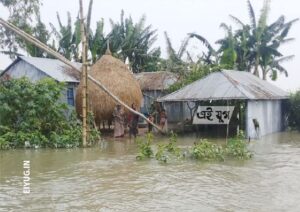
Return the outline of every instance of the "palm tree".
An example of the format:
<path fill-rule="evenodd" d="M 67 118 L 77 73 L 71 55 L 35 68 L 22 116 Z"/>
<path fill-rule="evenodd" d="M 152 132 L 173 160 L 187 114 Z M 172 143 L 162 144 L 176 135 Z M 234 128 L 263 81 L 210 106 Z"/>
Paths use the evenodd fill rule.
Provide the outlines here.
<path fill-rule="evenodd" d="M 88 38 L 89 42 L 89 49 L 91 53 L 93 63 L 94 63 L 103 55 L 104 55 L 107 45 L 108 38 L 105 36 L 104 31 L 104 20 L 102 19 L 96 23 L 96 29 L 94 34 L 90 29 L 90 33 Z"/>
<path fill-rule="evenodd" d="M 188 33 L 188 39 L 196 38 L 198 40 L 207 48 L 207 53 L 203 52 L 202 56 L 200 57 L 198 62 L 203 62 L 205 66 L 206 65 L 213 65 L 218 64 L 219 60 L 218 54 L 217 52 L 212 46 L 206 38 L 198 34 L 194 33 Z"/>
<path fill-rule="evenodd" d="M 269 25 L 267 24 L 267 20 L 270 9 L 270 0 L 265 0 L 258 21 L 256 21 L 256 16 L 250 0 L 247 0 L 247 2 L 250 20 L 250 24 L 245 24 L 236 17 L 230 16 L 235 23 L 237 23 L 240 28 L 234 35 L 236 41 L 235 50 L 238 54 L 237 62 L 240 70 L 245 70 L 253 72 L 257 76 L 259 76 L 259 67 L 262 73 L 262 77 L 265 81 L 269 72 L 272 79 L 276 79 L 278 70 L 280 72 L 288 73 L 278 64 L 294 57 L 292 56 L 283 57 L 278 48 L 283 44 L 293 40 L 293 39 L 286 38 L 291 27 L 299 19 L 295 19 L 286 23 L 284 16 L 280 16 L 275 22 Z"/>
<path fill-rule="evenodd" d="M 166 61 L 165 60 L 165 65 L 164 69 L 174 72 L 178 74 L 183 77 L 187 74 L 190 68 L 190 65 L 194 62 L 192 58 L 187 50 L 187 47 L 189 43 L 190 39 L 189 37 L 186 37 L 181 44 L 181 45 L 177 52 L 176 51 L 173 47 L 171 40 L 168 35 L 167 32 L 164 32 L 165 35 L 167 52 L 168 57 Z M 187 61 L 183 58 L 185 54 L 185 52 L 189 62 Z"/>
<path fill-rule="evenodd" d="M 107 38 L 109 39 L 111 47 L 113 54 L 121 59 L 125 62 L 126 59 L 130 61 L 130 65 L 133 71 L 136 72 L 147 71 L 148 65 L 147 67 L 148 62 L 153 62 L 159 60 L 160 52 L 160 48 L 151 48 L 157 38 L 156 30 L 153 30 L 151 25 L 145 26 L 146 18 L 145 16 L 142 16 L 140 20 L 136 23 L 134 23 L 131 17 L 124 18 L 124 11 L 121 11 L 121 15 L 120 22 L 115 22 L 110 20 L 112 31 L 108 34 Z"/>
<path fill-rule="evenodd" d="M 40 16 L 38 14 L 37 18 L 37 22 L 36 24 L 32 29 L 32 35 L 40 41 L 44 43 L 44 44 L 48 44 L 48 43 L 50 39 L 51 35 L 47 29 L 46 26 L 41 20 Z M 48 57 L 48 54 L 44 52 L 44 51 L 32 44 L 28 42 L 25 42 L 25 49 L 27 53 L 34 57 Z"/>
<path fill-rule="evenodd" d="M 232 27 L 227 25 L 224 23 L 223 23 L 219 26 L 224 29 L 226 33 L 226 38 L 218 41 L 216 43 L 220 44 L 221 46 L 218 51 L 218 52 L 220 55 L 220 65 L 225 66 L 229 69 L 234 69 L 236 65 L 237 56 L 236 45 L 236 41 L 233 35 L 232 28 Z"/>
<path fill-rule="evenodd" d="M 54 25 L 51 22 L 50 25 L 55 36 L 58 41 L 58 52 L 68 59 L 70 60 L 74 60 L 78 62 L 80 61 L 78 48 L 81 41 L 80 30 L 80 21 L 78 16 L 77 19 L 74 25 L 75 25 L 75 29 L 73 32 L 73 26 L 72 19 L 69 11 L 67 14 L 68 18 L 67 25 L 63 25 L 61 21 L 61 19 L 59 13 L 57 13 L 57 19 L 59 26 L 59 30 L 56 29 Z"/>

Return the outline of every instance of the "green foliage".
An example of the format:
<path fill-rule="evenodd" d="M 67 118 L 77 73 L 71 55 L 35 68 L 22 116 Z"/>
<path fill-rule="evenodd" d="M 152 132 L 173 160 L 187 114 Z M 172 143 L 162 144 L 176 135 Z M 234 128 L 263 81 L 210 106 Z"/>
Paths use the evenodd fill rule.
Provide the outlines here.
<path fill-rule="evenodd" d="M 112 31 L 108 34 L 107 39 L 109 39 L 110 43 L 111 50 L 114 55 L 124 61 L 128 58 L 133 72 L 152 71 L 157 71 L 157 64 L 160 58 L 160 48 L 152 48 L 153 44 L 157 40 L 157 35 L 156 30 L 153 30 L 151 25 L 145 26 L 146 20 L 146 15 L 142 16 L 135 24 L 131 16 L 124 18 L 124 12 L 122 9 L 120 18 L 120 22 L 115 22 L 110 20 Z"/>
<path fill-rule="evenodd" d="M 246 142 L 242 139 L 236 138 L 234 138 L 229 140 L 225 150 L 227 158 L 228 157 L 240 159 L 248 159 L 252 157 L 253 155 L 252 153 L 248 151 Z"/>
<path fill-rule="evenodd" d="M 216 41 L 219 46 L 218 50 L 214 50 L 207 40 L 200 35 L 193 33 L 188 34 L 190 38 L 195 38 L 207 47 L 209 53 L 201 55 L 200 60 L 204 61 L 207 65 L 214 64 L 219 64 L 227 66 L 230 69 L 237 69 L 241 71 L 246 71 L 251 72 L 265 80 L 269 76 L 272 80 L 276 80 L 279 72 L 288 77 L 288 72 L 282 65 L 282 63 L 293 58 L 295 56 L 285 56 L 279 51 L 281 46 L 286 43 L 295 40 L 291 38 L 287 38 L 289 32 L 291 28 L 299 19 L 295 19 L 290 21 L 286 21 L 284 16 L 280 16 L 275 22 L 268 24 L 267 21 L 270 11 L 270 1 L 265 0 L 260 15 L 256 22 L 256 15 L 250 1 L 247 0 L 250 19 L 252 23 L 245 24 L 235 16 L 230 15 L 231 19 L 237 24 L 238 28 L 237 30 L 233 31 L 231 26 L 224 23 L 222 23 L 220 27 L 224 29 L 226 34 L 225 37 Z"/>
<path fill-rule="evenodd" d="M 152 148 L 151 149 L 151 145 L 153 138 L 153 134 L 149 133 L 148 132 L 146 139 L 147 140 L 137 140 L 137 142 L 139 150 L 138 156 L 136 156 L 137 161 L 138 160 L 142 160 L 146 158 L 151 158 L 153 155 L 154 154 Z"/>
<path fill-rule="evenodd" d="M 40 0 L 0 0 L 0 4 L 1 4 L 8 10 L 9 14 L 8 21 L 28 33 L 33 35 L 46 44 L 50 36 L 45 26 L 41 21 L 39 12 L 42 1 Z M 35 47 L 31 44 L 19 38 L 16 34 L 11 31 L 4 28 L 5 27 L 0 26 L 0 44 L 3 49 L 2 53 L 7 54 L 12 58 L 16 57 L 19 48 L 24 50 L 33 56 L 45 56 L 42 51 Z"/>
<path fill-rule="evenodd" d="M 185 86 L 190 84 L 210 74 L 211 73 L 222 70 L 224 68 L 226 68 L 226 66 L 222 65 L 207 65 L 199 64 L 195 64 L 192 66 L 192 70 L 190 72 L 186 73 L 186 75 L 181 77 L 181 79 L 177 82 L 173 84 L 168 88 L 168 92 L 170 92 L 170 93 L 178 90 Z"/>
<path fill-rule="evenodd" d="M 300 131 L 300 90 L 299 90 L 294 93 L 290 95 L 289 102 L 289 112 L 288 116 L 289 120 L 289 125 L 292 129 L 296 129 Z"/>
<path fill-rule="evenodd" d="M 222 147 L 220 146 L 207 141 L 208 140 L 201 140 L 200 143 L 194 145 L 193 149 L 192 147 L 192 153 L 191 151 L 192 158 L 199 160 L 208 161 L 213 161 L 217 160 L 220 161 L 224 161 L 224 151 Z"/>
<path fill-rule="evenodd" d="M 67 15 L 67 23 L 65 26 L 61 21 L 61 19 L 59 13 L 57 13 L 57 21 L 59 26 L 59 30 L 51 23 L 50 22 L 50 26 L 55 37 L 58 43 L 57 51 L 69 60 L 73 60 L 77 62 L 80 62 L 79 51 L 79 45 L 81 40 L 80 21 L 79 17 L 77 17 L 77 18 L 74 24 L 73 24 L 70 12 L 68 12 Z M 73 25 L 75 26 L 73 30 Z"/>
<path fill-rule="evenodd" d="M 177 139 L 177 135 L 172 132 L 170 137 L 169 140 L 168 144 L 159 144 L 158 147 L 157 154 L 156 152 L 155 157 L 158 161 L 162 162 L 167 163 L 168 159 L 173 155 L 178 158 L 182 155 L 180 155 L 181 150 L 176 145 Z"/>
<path fill-rule="evenodd" d="M 284 57 L 279 50 L 281 45 L 294 39 L 287 38 L 289 32 L 292 26 L 298 19 L 286 22 L 285 17 L 281 16 L 274 22 L 270 24 L 266 23 L 270 12 L 270 1 L 265 0 L 258 20 L 250 1 L 248 0 L 248 7 L 251 24 L 245 24 L 237 18 L 233 16 L 230 16 L 239 27 L 239 29 L 231 36 L 229 35 L 225 38 L 217 42 L 217 43 L 221 44 L 220 52 L 227 52 L 226 44 L 233 42 L 234 45 L 229 48 L 233 49 L 237 54 L 236 66 L 239 70 L 252 72 L 258 76 L 261 74 L 262 79 L 266 80 L 268 74 L 272 80 L 276 80 L 279 72 L 287 76 L 288 74 L 287 70 L 280 64 L 294 57 L 292 56 Z"/>
<path fill-rule="evenodd" d="M 192 150 L 192 155 L 195 159 L 207 161 L 212 161 L 216 160 L 219 161 L 223 161 L 227 158 L 232 158 L 242 160 L 246 160 L 252 158 L 253 154 L 248 150 L 247 145 L 244 139 L 245 137 L 243 131 L 239 131 L 241 132 L 234 138 L 231 138 L 228 142 L 224 147 L 222 146 L 211 143 L 206 140 L 202 140 L 199 144 L 195 144 L 195 145 Z"/>
<path fill-rule="evenodd" d="M 14 79 L 0 82 L 0 102 L 2 103 L 0 106 L 0 134 L 1 148 L 7 148 L 8 146 L 12 148 L 25 147 L 50 147 L 55 148 L 80 146 L 81 142 L 81 123 L 77 119 L 74 110 L 71 115 L 67 115 L 68 106 L 61 101 L 61 93 L 65 88 L 64 84 L 55 82 L 54 80 L 48 79 L 44 79 L 35 83 L 31 83 L 27 78 L 22 78 L 20 79 Z M 94 133 L 90 140 L 95 140 L 95 136 L 98 132 L 91 131 Z"/>
<path fill-rule="evenodd" d="M 228 143 L 224 146 L 212 143 L 205 139 L 201 139 L 199 143 L 194 143 L 194 146 L 188 150 L 184 150 L 176 146 L 177 138 L 176 134 L 172 133 L 167 144 L 157 144 L 157 150 L 155 154 L 155 159 L 163 163 L 167 163 L 170 159 L 179 158 L 186 158 L 184 157 L 189 156 L 193 159 L 201 161 L 224 161 L 227 159 L 233 159 L 246 160 L 252 158 L 253 154 L 248 150 L 247 145 L 244 139 L 244 135 L 242 131 L 240 131 L 239 135 L 234 138 L 230 139 Z M 145 141 L 142 140 L 138 141 L 139 152 L 136 158 L 137 160 L 141 160 L 145 158 L 151 158 L 154 154 L 152 149 L 150 146 L 152 142 L 153 137 L 152 133 L 147 135 L 147 140 Z"/>

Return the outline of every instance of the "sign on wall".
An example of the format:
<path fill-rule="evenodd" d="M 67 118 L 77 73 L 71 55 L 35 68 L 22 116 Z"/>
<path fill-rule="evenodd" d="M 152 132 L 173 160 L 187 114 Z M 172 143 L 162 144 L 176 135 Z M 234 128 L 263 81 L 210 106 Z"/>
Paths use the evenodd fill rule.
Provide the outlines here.
<path fill-rule="evenodd" d="M 193 124 L 203 124 L 207 125 L 208 124 L 228 124 L 232 116 L 232 114 L 234 110 L 234 106 L 199 106 L 193 118 Z"/>

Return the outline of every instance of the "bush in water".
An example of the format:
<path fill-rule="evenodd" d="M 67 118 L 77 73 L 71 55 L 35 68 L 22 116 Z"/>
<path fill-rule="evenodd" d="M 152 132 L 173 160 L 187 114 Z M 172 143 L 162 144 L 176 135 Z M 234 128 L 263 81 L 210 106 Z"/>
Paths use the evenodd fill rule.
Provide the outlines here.
<path fill-rule="evenodd" d="M 170 137 L 169 140 L 168 144 L 159 144 L 158 147 L 157 154 L 156 152 L 155 157 L 158 161 L 162 162 L 167 163 L 168 160 L 172 155 L 178 158 L 181 157 L 181 153 L 180 155 L 181 150 L 176 145 L 177 139 L 177 135 L 172 132 Z"/>
<path fill-rule="evenodd" d="M 238 136 L 229 140 L 228 144 L 224 146 L 218 145 L 208 141 L 206 139 L 200 140 L 200 143 L 195 143 L 193 147 L 187 152 L 183 151 L 183 150 L 176 146 L 177 136 L 172 133 L 168 144 L 158 144 L 157 152 L 155 154 L 155 158 L 159 161 L 165 163 L 168 161 L 171 156 L 175 156 L 178 158 L 184 157 L 189 154 L 191 158 L 202 161 L 225 161 L 226 158 L 231 158 L 243 160 L 249 159 L 253 156 L 251 152 L 247 149 L 247 144 L 244 139 L 242 131 Z M 153 134 L 147 134 L 147 141 L 142 141 L 142 140 L 138 142 L 139 152 L 137 159 L 141 160 L 145 158 L 149 158 L 153 156 L 153 151 L 150 145 L 153 138 Z M 180 153 L 183 152 L 183 154 Z"/>
<path fill-rule="evenodd" d="M 200 143 L 195 143 L 191 153 L 192 158 L 199 160 L 208 161 L 216 161 L 214 160 L 224 161 L 224 151 L 222 147 L 222 146 L 217 145 L 207 141 L 208 140 L 201 140 Z"/>
<path fill-rule="evenodd" d="M 148 133 L 146 139 L 147 140 L 136 140 L 137 144 L 138 144 L 139 152 L 137 156 L 136 157 L 137 160 L 142 160 L 146 158 L 151 158 L 153 155 L 153 151 L 151 147 L 151 144 L 153 139 L 153 135 L 150 133 Z"/>
<path fill-rule="evenodd" d="M 290 95 L 289 104 L 289 125 L 292 129 L 296 129 L 300 131 L 300 90 L 298 90 L 298 91 Z"/>
<path fill-rule="evenodd" d="M 0 148 L 5 149 L 9 148 L 28 147 L 48 147 L 57 148 L 66 147 L 66 148 L 79 146 L 81 143 L 81 123 L 77 118 L 74 110 L 71 115 L 67 115 L 68 106 L 61 101 L 61 95 L 65 87 L 63 83 L 58 83 L 51 79 L 44 79 L 34 83 L 25 78 L 20 79 L 15 79 L 0 81 Z M 91 135 L 91 140 L 95 139 L 95 137 Z"/>

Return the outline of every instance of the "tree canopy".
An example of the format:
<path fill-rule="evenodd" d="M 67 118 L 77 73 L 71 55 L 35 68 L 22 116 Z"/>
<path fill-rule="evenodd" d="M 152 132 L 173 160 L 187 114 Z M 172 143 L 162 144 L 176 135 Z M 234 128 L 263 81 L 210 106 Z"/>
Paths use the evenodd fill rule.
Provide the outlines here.
<path fill-rule="evenodd" d="M 161 58 L 161 47 L 154 47 L 157 37 L 157 31 L 150 25 L 146 25 L 146 15 L 135 22 L 131 16 L 125 16 L 125 12 L 121 11 L 119 21 L 109 20 L 111 30 L 104 33 L 104 19 L 96 20 L 94 27 L 92 20 L 93 0 L 90 0 L 88 10 L 86 27 L 88 35 L 88 43 L 90 55 L 90 60 L 94 63 L 106 52 L 108 42 L 113 55 L 127 63 L 133 72 L 168 70 L 186 77 L 195 67 L 206 66 L 214 67 L 218 66 L 243 71 L 248 71 L 265 80 L 269 77 L 275 81 L 281 72 L 288 77 L 288 72 L 281 63 L 293 59 L 293 55 L 284 55 L 280 50 L 281 46 L 294 40 L 288 37 L 291 28 L 299 19 L 287 20 L 283 15 L 273 22 L 268 24 L 268 19 L 270 11 L 270 0 L 264 0 L 260 15 L 256 14 L 250 0 L 246 0 L 250 23 L 244 23 L 237 17 L 229 15 L 235 26 L 225 23 L 219 24 L 225 33 L 224 37 L 216 41 L 218 48 L 214 49 L 207 39 L 196 33 L 188 33 L 178 50 L 174 49 L 169 35 L 165 32 L 167 58 Z M 33 35 L 41 41 L 57 51 L 70 60 L 81 62 L 80 48 L 81 38 L 79 17 L 71 17 L 71 13 L 67 13 L 67 23 L 62 23 L 60 14 L 57 13 L 57 24 L 51 23 L 50 28 L 40 19 L 39 10 L 42 0 L 29 0 L 25 1 L 17 0 L 12 1 L 0 0 L 1 4 L 6 7 L 9 12 L 8 20 L 25 31 Z M 31 44 L 25 42 L 0 26 L 0 42 L 2 53 L 6 53 L 13 57 L 19 53 L 18 49 L 24 50 L 32 56 L 41 57 L 50 57 Z M 190 39 L 196 39 L 208 49 L 196 58 L 187 50 Z"/>
<path fill-rule="evenodd" d="M 213 55 L 213 53 L 217 52 L 217 61 L 222 65 L 226 65 L 230 68 L 251 72 L 255 75 L 265 80 L 266 80 L 268 75 L 273 80 L 277 80 L 278 73 L 282 73 L 288 76 L 288 71 L 280 64 L 291 59 L 295 56 L 292 55 L 284 56 L 279 49 L 282 45 L 294 40 L 293 38 L 288 38 L 289 31 L 294 23 L 298 21 L 298 19 L 294 19 L 288 22 L 284 16 L 280 16 L 275 22 L 268 24 L 267 22 L 270 10 L 270 0 L 264 0 L 260 15 L 257 17 L 250 1 L 251 0 L 247 0 L 250 23 L 246 24 L 244 23 L 238 18 L 232 15 L 229 16 L 237 26 L 237 30 L 233 31 L 232 26 L 223 23 L 219 26 L 225 30 L 225 37 L 215 42 L 220 46 L 218 50 L 213 50 L 210 44 L 202 37 L 196 34 L 191 34 L 190 38 L 194 37 L 203 42 L 208 48 L 208 55 Z"/>

